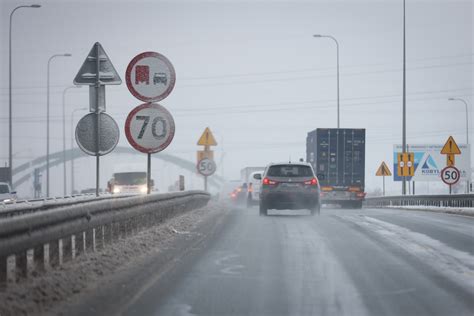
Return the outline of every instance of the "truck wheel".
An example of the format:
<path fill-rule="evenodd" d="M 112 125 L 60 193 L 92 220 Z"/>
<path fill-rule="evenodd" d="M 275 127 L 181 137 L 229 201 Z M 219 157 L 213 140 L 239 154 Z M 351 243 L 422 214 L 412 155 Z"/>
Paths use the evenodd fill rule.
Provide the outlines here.
<path fill-rule="evenodd" d="M 259 215 L 262 216 L 267 216 L 268 214 L 268 210 L 267 206 L 265 202 L 261 200 L 259 206 Z"/>

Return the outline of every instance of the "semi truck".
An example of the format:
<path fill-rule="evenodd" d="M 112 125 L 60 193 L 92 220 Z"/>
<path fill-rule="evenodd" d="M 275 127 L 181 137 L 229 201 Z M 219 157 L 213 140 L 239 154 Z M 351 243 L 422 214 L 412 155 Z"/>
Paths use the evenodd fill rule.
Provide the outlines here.
<path fill-rule="evenodd" d="M 311 131 L 307 134 L 306 151 L 306 160 L 312 165 L 321 186 L 321 201 L 325 204 L 337 204 L 344 208 L 361 208 L 365 195 L 365 129 L 333 128 L 320 128 Z"/>

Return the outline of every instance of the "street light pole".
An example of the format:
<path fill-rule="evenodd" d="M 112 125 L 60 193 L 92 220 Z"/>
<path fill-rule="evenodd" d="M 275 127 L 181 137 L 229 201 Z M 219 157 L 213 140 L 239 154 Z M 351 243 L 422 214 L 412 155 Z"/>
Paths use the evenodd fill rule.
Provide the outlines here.
<path fill-rule="evenodd" d="M 75 182 L 74 175 L 75 171 L 74 170 L 74 155 L 73 151 L 74 147 L 74 114 L 79 111 L 84 111 L 88 110 L 87 106 L 82 108 L 77 108 L 72 111 L 71 116 L 71 141 L 70 145 L 71 151 L 70 149 L 71 159 L 71 195 L 75 194 L 74 193 L 75 188 L 74 186 Z"/>
<path fill-rule="evenodd" d="M 336 44 L 337 60 L 337 128 L 340 128 L 340 96 L 339 81 L 340 83 L 339 76 L 339 45 L 337 39 L 330 35 L 325 35 L 315 34 L 317 35 L 313 35 L 313 37 L 318 38 L 328 38 L 332 39 L 335 43 Z"/>
<path fill-rule="evenodd" d="M 464 99 L 458 98 L 450 98 L 447 100 L 452 101 L 459 101 L 463 102 L 465 106 L 466 116 L 466 142 L 469 149 L 469 124 L 468 115 L 469 117 L 468 108 L 468 104 Z M 469 180 L 467 180 L 467 186 L 466 190 L 468 194 L 470 190 L 469 186 Z M 469 156 L 470 158 L 470 154 L 469 152 Z M 469 164 L 471 163 L 469 160 Z"/>
<path fill-rule="evenodd" d="M 63 127 L 62 125 L 63 133 L 63 196 L 66 196 L 67 192 L 67 183 L 66 164 L 66 121 L 65 108 L 66 100 L 65 95 L 66 97 L 66 92 L 70 89 L 76 88 L 80 88 L 83 86 L 69 86 L 63 90 L 62 107 L 62 111 Z"/>
<path fill-rule="evenodd" d="M 402 152 L 404 155 L 407 151 L 406 136 L 406 31 L 405 8 L 405 0 L 403 0 L 403 99 L 402 103 L 403 108 L 402 112 Z M 406 195 L 406 178 L 404 175 L 402 178 L 402 195 Z"/>
<path fill-rule="evenodd" d="M 18 6 L 13 9 L 10 14 L 9 23 L 9 161 L 8 165 L 10 169 L 9 178 L 9 183 L 13 191 L 13 185 L 12 176 L 13 178 L 12 157 L 12 21 L 13 15 L 15 11 L 21 8 L 40 8 L 41 5 L 34 4 L 32 5 L 24 5 Z"/>
<path fill-rule="evenodd" d="M 56 54 L 52 56 L 48 59 L 47 70 L 47 112 L 46 114 L 47 116 L 46 146 L 46 175 L 47 179 L 46 186 L 46 196 L 49 197 L 50 191 L 50 184 L 49 161 L 50 159 L 49 154 L 50 132 L 49 134 L 50 128 L 50 73 L 50 64 L 52 59 L 56 57 L 68 57 L 72 56 L 71 54 L 67 53 L 63 54 Z"/>

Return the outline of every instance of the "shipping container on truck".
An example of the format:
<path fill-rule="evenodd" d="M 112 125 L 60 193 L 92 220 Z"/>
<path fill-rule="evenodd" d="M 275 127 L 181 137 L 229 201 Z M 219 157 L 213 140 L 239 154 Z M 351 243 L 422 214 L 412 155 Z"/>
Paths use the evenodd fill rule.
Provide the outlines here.
<path fill-rule="evenodd" d="M 331 128 L 327 129 L 319 128 L 308 133 L 307 138 L 306 156 L 307 162 L 311 163 L 318 178 L 321 188 L 322 203 L 333 204 L 338 204 L 342 207 L 360 208 L 365 196 L 364 187 L 365 177 L 365 129 Z"/>

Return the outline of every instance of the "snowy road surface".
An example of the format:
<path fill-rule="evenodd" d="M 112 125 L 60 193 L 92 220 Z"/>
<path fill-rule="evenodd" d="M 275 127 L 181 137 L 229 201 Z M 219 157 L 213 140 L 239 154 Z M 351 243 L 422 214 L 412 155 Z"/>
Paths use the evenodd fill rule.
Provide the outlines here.
<path fill-rule="evenodd" d="M 138 293 L 130 293 L 119 313 L 123 315 L 474 315 L 474 218 L 426 212 L 366 209 L 360 210 L 323 209 L 321 216 L 309 217 L 306 211 L 269 211 L 274 216 L 260 217 L 257 208 L 249 209 L 232 209 L 226 216 L 219 228 L 160 277 L 150 276 Z"/>

